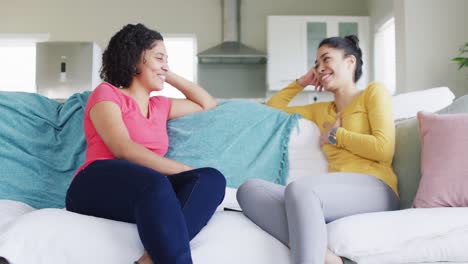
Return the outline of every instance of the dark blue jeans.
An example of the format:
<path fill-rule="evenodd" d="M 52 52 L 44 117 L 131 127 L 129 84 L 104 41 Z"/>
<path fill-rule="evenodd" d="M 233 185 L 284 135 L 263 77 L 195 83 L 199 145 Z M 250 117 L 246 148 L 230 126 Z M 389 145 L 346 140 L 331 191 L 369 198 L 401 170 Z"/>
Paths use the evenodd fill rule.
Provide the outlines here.
<path fill-rule="evenodd" d="M 140 238 L 145 249 L 149 254 L 155 264 L 173 263 L 182 264 L 192 263 L 189 241 L 204 227 L 224 198 L 226 182 L 224 177 L 218 170 L 211 168 L 202 168 L 167 176 L 149 168 L 124 160 L 100 160 L 92 163 L 78 173 L 72 182 L 67 192 L 66 205 L 67 210 L 78 213 L 133 223 L 136 223 Z"/>

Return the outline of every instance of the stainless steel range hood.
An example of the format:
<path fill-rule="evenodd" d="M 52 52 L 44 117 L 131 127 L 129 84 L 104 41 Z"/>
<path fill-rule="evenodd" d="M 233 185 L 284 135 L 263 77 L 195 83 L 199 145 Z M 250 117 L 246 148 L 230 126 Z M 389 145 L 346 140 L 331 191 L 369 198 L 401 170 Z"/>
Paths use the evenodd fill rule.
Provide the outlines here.
<path fill-rule="evenodd" d="M 223 15 L 223 42 L 218 45 L 201 52 L 198 55 L 199 63 L 226 63 L 230 64 L 234 63 L 259 64 L 264 64 L 266 61 L 266 54 L 262 52 L 243 44 L 239 42 L 240 28 L 240 9 L 239 0 L 221 0 Z"/>

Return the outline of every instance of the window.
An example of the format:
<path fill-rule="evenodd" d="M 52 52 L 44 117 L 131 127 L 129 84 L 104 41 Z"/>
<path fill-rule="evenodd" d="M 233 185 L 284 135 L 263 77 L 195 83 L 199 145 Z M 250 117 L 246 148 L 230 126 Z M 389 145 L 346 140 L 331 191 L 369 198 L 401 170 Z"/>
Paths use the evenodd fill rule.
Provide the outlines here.
<path fill-rule="evenodd" d="M 164 35 L 164 41 L 168 54 L 168 58 L 169 68 L 174 72 L 181 76 L 190 81 L 196 82 L 196 69 L 197 71 L 196 62 L 196 53 L 197 49 L 196 44 L 196 37 L 189 35 Z M 151 93 L 154 95 L 161 95 L 174 98 L 185 98 L 185 96 L 178 90 L 166 82 L 163 91 Z"/>
<path fill-rule="evenodd" d="M 394 94 L 396 90 L 396 74 L 395 51 L 395 27 L 394 18 L 392 18 L 382 25 L 375 34 L 374 42 L 374 60 L 375 80 L 384 83 L 387 88 L 391 94 Z"/>
<path fill-rule="evenodd" d="M 45 41 L 49 39 L 49 34 L 0 34 L 0 91 L 13 91 L 36 92 L 36 86 L 35 82 L 36 72 L 36 42 Z"/>

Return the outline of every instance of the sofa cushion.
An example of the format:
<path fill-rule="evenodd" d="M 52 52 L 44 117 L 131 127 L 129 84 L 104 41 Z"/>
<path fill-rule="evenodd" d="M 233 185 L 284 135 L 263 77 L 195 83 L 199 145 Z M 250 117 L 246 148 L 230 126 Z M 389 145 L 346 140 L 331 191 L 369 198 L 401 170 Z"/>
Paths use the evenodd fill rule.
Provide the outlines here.
<path fill-rule="evenodd" d="M 421 174 L 421 143 L 418 131 L 418 122 L 416 118 L 410 118 L 396 123 L 396 130 L 395 153 L 392 165 L 398 178 L 398 185 L 400 196 L 400 204 L 401 208 L 410 208 L 417 191 Z M 436 112 L 440 114 L 461 113 L 468 113 L 468 95 L 466 95 L 457 99 L 449 106 Z"/>
<path fill-rule="evenodd" d="M 11 222 L 15 220 L 19 217 L 27 213 L 35 210 L 35 209 L 24 203 L 16 201 L 8 200 L 0 200 L 0 232 L 1 234 L 1 230 L 5 230 L 7 227 L 7 225 L 11 224 Z"/>
<path fill-rule="evenodd" d="M 0 254 L 10 260 L 11 263 L 62 264 L 102 263 L 107 264 L 127 264 L 131 263 L 140 257 L 144 250 L 139 238 L 137 229 L 135 224 L 127 223 L 73 213 L 62 209 L 40 209 L 20 216 L 8 229 L 0 233 Z M 209 222 L 190 243 L 194 263 L 253 264 L 290 263 L 288 248 L 257 226 L 241 213 L 233 212 L 216 212 Z"/>
<path fill-rule="evenodd" d="M 410 263 L 446 261 L 467 263 L 468 259 L 468 252 L 466 248 L 468 241 L 468 210 L 464 208 L 412 208 L 403 210 L 360 214 L 347 217 L 337 220 L 328 224 L 329 248 L 337 254 L 353 260 L 360 264 L 391 263 Z"/>
<path fill-rule="evenodd" d="M 468 207 L 468 164 L 465 159 L 468 153 L 468 138 L 466 134 L 468 130 L 468 114 L 450 114 L 442 115 L 423 112 L 418 113 L 419 128 L 422 144 L 422 152 L 421 169 L 422 175 L 417 193 L 413 203 L 413 207 Z"/>
<path fill-rule="evenodd" d="M 417 122 L 416 118 L 411 118 L 396 123 L 395 153 L 392 164 L 394 171 L 398 178 L 398 187 L 400 198 L 400 206 L 402 209 L 411 207 L 414 196 L 418 187 L 420 176 L 420 141 L 418 133 Z"/>

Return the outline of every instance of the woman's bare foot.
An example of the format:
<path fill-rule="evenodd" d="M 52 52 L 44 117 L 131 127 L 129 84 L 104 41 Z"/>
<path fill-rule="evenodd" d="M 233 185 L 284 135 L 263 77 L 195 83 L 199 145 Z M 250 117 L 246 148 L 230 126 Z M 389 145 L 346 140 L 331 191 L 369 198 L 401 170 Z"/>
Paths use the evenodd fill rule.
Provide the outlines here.
<path fill-rule="evenodd" d="M 341 258 L 336 255 L 328 249 L 327 250 L 325 258 L 325 264 L 343 264 L 343 262 Z"/>
<path fill-rule="evenodd" d="M 148 254 L 146 250 L 143 255 L 138 259 L 138 264 L 153 264 L 153 263 L 150 256 Z"/>

